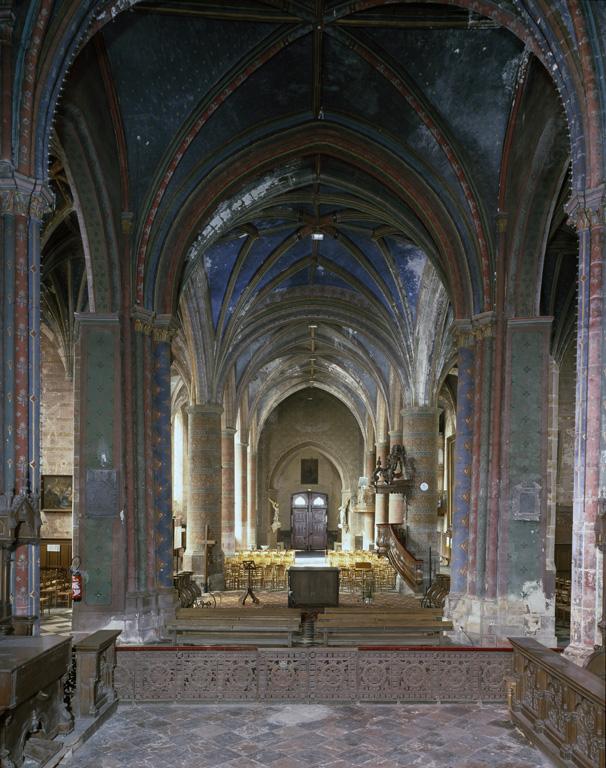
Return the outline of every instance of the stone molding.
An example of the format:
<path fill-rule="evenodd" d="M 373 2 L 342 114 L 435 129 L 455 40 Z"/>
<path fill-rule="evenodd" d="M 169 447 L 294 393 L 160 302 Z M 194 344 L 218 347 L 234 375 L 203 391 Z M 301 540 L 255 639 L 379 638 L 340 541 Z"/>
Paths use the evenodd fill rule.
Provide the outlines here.
<path fill-rule="evenodd" d="M 192 415 L 201 415 L 205 414 L 216 415 L 221 415 L 223 412 L 223 405 L 216 403 L 206 403 L 202 404 L 189 404 L 185 409 L 187 414 Z"/>

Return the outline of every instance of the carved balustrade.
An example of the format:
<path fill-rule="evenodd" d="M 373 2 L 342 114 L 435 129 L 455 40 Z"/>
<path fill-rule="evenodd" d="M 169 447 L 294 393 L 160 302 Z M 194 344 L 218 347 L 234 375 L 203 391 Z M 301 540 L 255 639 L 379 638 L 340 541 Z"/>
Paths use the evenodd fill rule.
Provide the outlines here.
<path fill-rule="evenodd" d="M 99 630 L 74 645 L 76 656 L 76 692 L 73 704 L 73 710 L 76 717 L 95 717 L 99 714 L 113 705 L 117 706 L 117 698 L 114 686 L 114 671 L 116 664 L 116 640 L 121 631 L 113 630 Z"/>
<path fill-rule="evenodd" d="M 120 701 L 289 701 L 315 703 L 328 701 L 423 702 L 504 702 L 506 697 L 505 679 L 511 675 L 512 649 L 443 647 L 439 649 L 420 646 L 383 649 L 361 648 L 270 648 L 240 647 L 228 650 L 188 646 L 125 646 L 119 646 L 116 685 Z"/>
<path fill-rule="evenodd" d="M 512 721 L 520 727 L 535 744 L 559 765 L 583 768 L 605 768 L 605 740 L 604 683 L 598 676 L 579 667 L 557 653 L 529 638 L 510 639 L 514 652 L 514 673 L 508 684 L 508 699 Z"/>
<path fill-rule="evenodd" d="M 396 531 L 397 526 L 389 523 L 377 524 L 377 548 L 379 555 L 387 557 L 391 564 L 411 588 L 418 592 L 423 589 L 423 560 L 415 557 L 398 538 Z"/>

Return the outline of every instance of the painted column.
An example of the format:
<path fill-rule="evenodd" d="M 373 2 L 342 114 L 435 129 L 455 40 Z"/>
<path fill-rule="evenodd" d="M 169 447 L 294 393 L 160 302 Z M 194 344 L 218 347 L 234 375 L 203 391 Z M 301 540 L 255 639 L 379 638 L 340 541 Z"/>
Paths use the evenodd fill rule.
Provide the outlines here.
<path fill-rule="evenodd" d="M 234 494 L 235 472 L 235 454 L 234 437 L 236 430 L 232 427 L 228 427 L 222 430 L 222 446 L 221 451 L 222 465 L 222 491 L 221 504 L 222 526 L 221 538 L 224 555 L 232 555 L 235 551 L 235 498 Z"/>
<path fill-rule="evenodd" d="M 471 495 L 473 431 L 475 350 L 473 337 L 468 326 L 461 324 L 459 328 L 457 404 L 455 453 L 454 503 L 452 527 L 453 531 L 451 557 L 451 595 L 461 595 L 467 591 L 469 539 L 469 519 Z"/>
<path fill-rule="evenodd" d="M 99 628 L 125 613 L 126 573 L 126 526 L 123 466 L 123 410 L 120 318 L 118 314 L 84 313 L 76 315 L 75 388 L 74 424 L 75 444 L 74 448 L 73 531 L 74 554 L 80 557 L 84 580 L 82 601 L 73 605 L 72 628 L 80 631 Z"/>
<path fill-rule="evenodd" d="M 403 494 L 394 494 L 392 493 L 387 495 L 388 501 L 388 522 L 392 524 L 402 525 L 404 521 L 404 498 Z M 399 431 L 389 431 L 389 447 L 390 451 L 394 446 L 402 443 L 402 433 Z"/>
<path fill-rule="evenodd" d="M 257 452 L 249 451 L 248 464 L 248 486 L 247 509 L 247 535 L 248 547 L 255 550 L 257 545 Z"/>
<path fill-rule="evenodd" d="M 606 322 L 604 310 L 604 282 L 606 278 L 606 193 L 603 185 L 574 196 L 568 208 L 579 235 L 579 260 L 576 395 L 572 562 L 571 630 L 571 643 L 564 653 L 575 662 L 583 664 L 601 639 L 597 623 L 602 611 L 601 593 L 604 588 L 602 558 L 596 547 L 595 526 L 599 503 L 603 503 L 606 496 Z"/>
<path fill-rule="evenodd" d="M 494 334 L 495 326 L 493 313 L 487 313 L 474 317 L 474 336 L 475 340 L 474 357 L 472 462 L 471 469 L 471 499 L 469 519 L 468 576 L 468 595 L 485 595 L 487 540 L 487 528 L 489 497 L 490 430 L 493 371 Z"/>
<path fill-rule="evenodd" d="M 555 643 L 554 574 L 549 567 L 546 544 L 547 530 L 547 487 L 548 407 L 551 318 L 509 319 L 507 327 L 506 362 L 502 412 L 501 493 L 499 509 L 496 617 L 493 630 L 498 641 L 515 632 L 530 636 L 548 645 Z"/>
<path fill-rule="evenodd" d="M 407 522 L 407 546 L 416 556 L 425 560 L 425 573 L 429 574 L 429 547 L 434 555 L 438 555 L 437 510 L 438 493 L 437 488 L 437 462 L 436 439 L 438 428 L 438 409 L 430 406 L 405 408 L 402 411 L 403 426 L 402 437 L 408 456 L 414 463 L 414 486 L 408 499 Z"/>
<path fill-rule="evenodd" d="M 188 418 L 189 485 L 189 497 L 187 519 L 187 547 L 184 556 L 184 569 L 193 571 L 195 579 L 203 585 L 206 570 L 210 589 L 221 589 L 223 585 L 223 554 L 221 546 L 221 421 L 222 405 L 209 403 L 192 405 L 187 408 Z M 210 549 L 206 549 L 207 531 L 209 540 L 216 542 Z"/>
<path fill-rule="evenodd" d="M 245 549 L 249 547 L 247 514 L 248 500 L 248 442 L 239 441 L 236 445 L 238 460 L 239 477 L 236 480 L 239 486 L 239 503 L 236 509 L 237 520 L 236 523 L 236 530 L 239 531 L 240 539 L 235 541 L 238 549 Z"/>
<path fill-rule="evenodd" d="M 164 327 L 159 327 L 157 322 L 153 334 L 152 409 L 153 418 L 152 423 L 153 483 L 155 516 L 154 527 L 155 549 L 155 577 L 157 587 L 161 589 L 173 589 L 173 536 L 172 501 L 171 423 L 171 343 L 172 333 L 167 323 Z"/>
<path fill-rule="evenodd" d="M 1 371 L 0 393 L 2 398 L 1 415 L 2 432 L 0 492 L 1 543 L 8 547 L 15 546 L 13 517 L 18 511 L 26 517 L 31 529 L 26 540 L 18 539 L 12 555 L 11 576 L 12 607 L 4 604 L 0 611 L 0 619 L 10 620 L 17 634 L 37 634 L 39 610 L 39 562 L 40 424 L 40 221 L 49 206 L 51 195 L 42 185 L 17 173 L 0 180 L 0 240 L 2 257 L 0 261 L 0 329 L 2 336 L 0 359 Z M 4 54 L 9 46 L 3 46 Z"/>

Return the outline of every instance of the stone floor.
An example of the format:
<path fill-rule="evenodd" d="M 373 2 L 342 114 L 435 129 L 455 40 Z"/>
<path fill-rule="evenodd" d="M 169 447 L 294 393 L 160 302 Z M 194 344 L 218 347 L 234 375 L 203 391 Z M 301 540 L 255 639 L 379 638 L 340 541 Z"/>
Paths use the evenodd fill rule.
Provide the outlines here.
<path fill-rule="evenodd" d="M 340 705 L 272 705 L 252 704 L 214 705 L 147 705 L 120 706 L 117 714 L 75 754 L 62 762 L 60 768 L 236 768 L 350 768 L 357 765 L 378 768 L 417 766 L 424 768 L 546 768 L 554 765 L 541 755 L 509 721 L 507 710 L 503 705 L 400 705 L 362 704 Z"/>

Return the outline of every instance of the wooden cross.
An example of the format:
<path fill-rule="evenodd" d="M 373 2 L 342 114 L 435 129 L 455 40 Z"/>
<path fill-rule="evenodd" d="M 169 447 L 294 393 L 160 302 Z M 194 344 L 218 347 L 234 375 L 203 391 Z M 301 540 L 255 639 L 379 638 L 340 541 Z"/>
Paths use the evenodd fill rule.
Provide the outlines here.
<path fill-rule="evenodd" d="M 214 540 L 209 540 L 209 526 L 210 525 L 206 524 L 204 530 L 204 537 L 199 543 L 200 546 L 204 548 L 204 592 L 208 592 L 208 550 L 217 542 Z"/>

